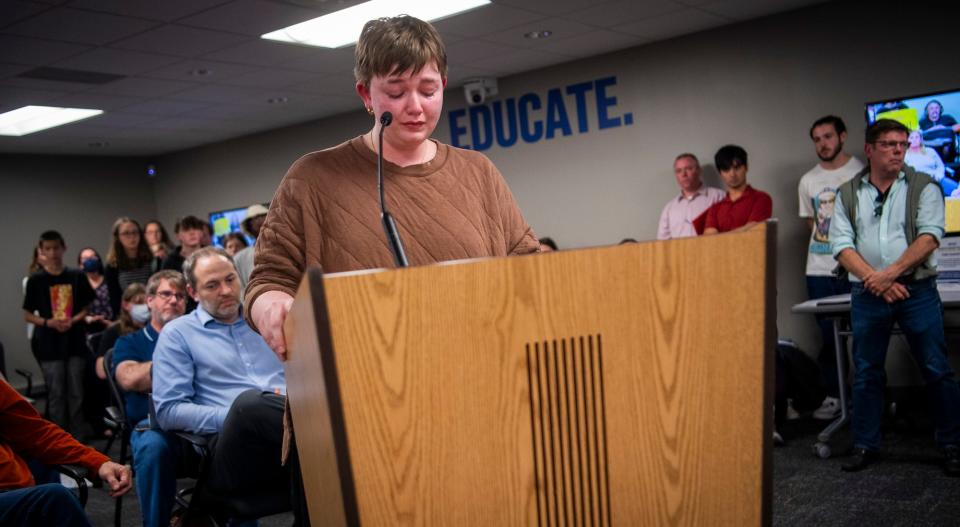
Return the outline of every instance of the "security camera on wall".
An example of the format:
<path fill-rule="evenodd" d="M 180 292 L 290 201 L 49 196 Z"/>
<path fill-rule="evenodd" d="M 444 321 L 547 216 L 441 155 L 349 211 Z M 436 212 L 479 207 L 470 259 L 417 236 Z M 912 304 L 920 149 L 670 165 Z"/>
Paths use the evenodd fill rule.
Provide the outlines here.
<path fill-rule="evenodd" d="M 498 94 L 497 79 L 493 78 L 478 78 L 466 80 L 464 84 L 464 92 L 467 104 L 472 106 L 482 104 L 489 98 L 496 96 Z"/>

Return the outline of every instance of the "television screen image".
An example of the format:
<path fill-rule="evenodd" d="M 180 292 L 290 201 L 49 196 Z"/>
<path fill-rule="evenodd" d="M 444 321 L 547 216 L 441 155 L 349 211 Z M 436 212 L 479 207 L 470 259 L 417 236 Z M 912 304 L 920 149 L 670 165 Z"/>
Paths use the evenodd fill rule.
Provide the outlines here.
<path fill-rule="evenodd" d="M 916 170 L 930 175 L 939 182 L 945 198 L 945 226 L 948 235 L 960 235 L 960 166 L 960 122 L 960 89 L 920 95 L 916 95 L 866 103 L 866 116 L 868 125 L 882 118 L 893 119 L 903 124 L 911 131 L 908 140 L 909 144 L 904 162 Z"/>
<path fill-rule="evenodd" d="M 237 232 L 242 233 L 250 246 L 256 241 L 241 230 L 241 223 L 245 215 L 247 207 L 236 208 L 213 212 L 209 213 L 209 221 L 212 228 L 212 242 L 214 246 L 223 248 L 223 241 L 226 235 L 232 232 Z"/>

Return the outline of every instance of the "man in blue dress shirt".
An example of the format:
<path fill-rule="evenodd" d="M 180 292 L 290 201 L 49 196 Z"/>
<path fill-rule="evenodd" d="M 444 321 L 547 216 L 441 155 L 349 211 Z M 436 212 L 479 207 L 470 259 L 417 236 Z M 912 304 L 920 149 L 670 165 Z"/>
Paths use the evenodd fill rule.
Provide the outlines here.
<path fill-rule="evenodd" d="M 860 471 L 878 459 L 885 383 L 885 360 L 893 323 L 897 323 L 907 338 L 913 355 L 920 367 L 934 406 L 937 441 L 945 452 L 945 472 L 951 476 L 960 476 L 960 389 L 947 359 L 942 307 L 936 284 L 937 265 L 935 251 L 944 232 L 944 203 L 940 187 L 929 176 L 915 172 L 904 164 L 909 130 L 897 121 L 881 118 L 867 129 L 865 152 L 869 165 L 839 189 L 829 233 L 832 254 L 850 274 L 854 364 L 853 407 L 854 458 L 841 467 L 846 471 Z"/>
<path fill-rule="evenodd" d="M 299 524 L 305 524 L 306 518 L 297 510 L 302 504 L 302 488 L 298 485 L 299 473 L 294 452 L 286 466 L 281 465 L 282 423 L 286 386 L 282 364 L 260 336 L 249 327 L 242 316 L 240 279 L 231 258 L 220 248 L 209 247 L 193 252 L 183 265 L 189 293 L 199 304 L 196 310 L 169 323 L 160 334 L 154 354 L 153 375 L 153 398 L 159 425 L 166 430 L 181 430 L 212 437 L 213 454 L 209 479 L 209 490 L 219 495 L 237 497 L 261 495 L 265 489 L 292 488 L 291 497 Z"/>
<path fill-rule="evenodd" d="M 140 503 L 144 527 L 165 527 L 169 524 L 176 491 L 177 464 L 181 457 L 180 443 L 175 435 L 151 426 L 148 416 L 152 361 L 158 336 L 165 325 L 184 314 L 186 303 L 185 281 L 182 273 L 164 269 L 151 276 L 147 283 L 147 302 L 151 317 L 149 323 L 141 330 L 121 337 L 114 346 L 113 371 L 117 383 L 124 391 L 126 417 L 133 430 L 130 441 L 132 447 L 137 493 Z"/>

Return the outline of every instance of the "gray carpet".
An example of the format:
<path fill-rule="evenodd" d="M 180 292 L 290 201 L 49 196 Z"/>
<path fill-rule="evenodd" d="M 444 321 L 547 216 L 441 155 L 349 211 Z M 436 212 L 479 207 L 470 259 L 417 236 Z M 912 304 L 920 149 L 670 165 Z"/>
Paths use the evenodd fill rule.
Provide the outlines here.
<path fill-rule="evenodd" d="M 940 467 L 941 456 L 932 439 L 932 432 L 927 425 L 895 424 L 888 426 L 885 432 L 885 455 L 882 461 L 860 473 L 848 474 L 839 470 L 844 457 L 822 460 L 814 456 L 811 448 L 823 423 L 807 419 L 788 422 L 782 430 L 788 441 L 787 445 L 774 450 L 773 520 L 776 526 L 843 526 L 868 527 L 909 525 L 960 526 L 960 478 L 947 478 Z M 101 489 L 91 489 L 87 510 L 95 526 L 113 526 L 114 501 Z M 130 493 L 123 501 L 123 526 L 141 526 L 139 508 L 135 495 Z M 262 527 L 287 526 L 293 521 L 291 515 L 279 515 L 261 521 Z M 843 450 L 842 439 L 835 449 Z M 182 480 L 181 485 L 189 485 L 191 480 Z M 115 446 L 110 455 L 118 454 Z"/>

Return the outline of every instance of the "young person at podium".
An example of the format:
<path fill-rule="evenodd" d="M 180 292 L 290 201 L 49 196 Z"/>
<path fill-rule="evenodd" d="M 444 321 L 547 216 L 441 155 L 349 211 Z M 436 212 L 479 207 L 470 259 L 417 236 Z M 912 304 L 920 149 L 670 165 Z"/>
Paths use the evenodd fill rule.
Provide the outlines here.
<path fill-rule="evenodd" d="M 257 243 L 254 268 L 245 296 L 246 317 L 283 361 L 286 355 L 282 325 L 306 267 L 319 265 L 326 273 L 395 266 L 390 244 L 382 228 L 376 176 L 381 132 L 385 205 L 394 214 L 411 266 L 459 259 L 532 253 L 539 251 L 538 239 L 523 217 L 501 174 L 485 156 L 473 151 L 458 149 L 430 138 L 442 112 L 444 88 L 447 82 L 447 61 L 444 46 L 436 29 L 430 24 L 408 16 L 372 20 L 365 25 L 356 48 L 355 89 L 373 122 L 370 131 L 332 148 L 305 155 L 294 163 L 283 179 L 273 199 Z M 385 112 L 392 114 L 392 123 L 382 124 Z"/>

